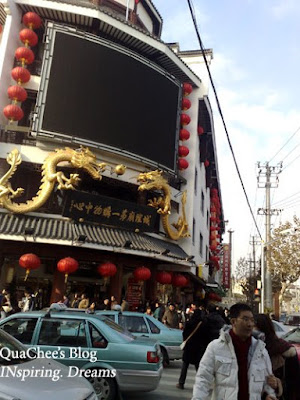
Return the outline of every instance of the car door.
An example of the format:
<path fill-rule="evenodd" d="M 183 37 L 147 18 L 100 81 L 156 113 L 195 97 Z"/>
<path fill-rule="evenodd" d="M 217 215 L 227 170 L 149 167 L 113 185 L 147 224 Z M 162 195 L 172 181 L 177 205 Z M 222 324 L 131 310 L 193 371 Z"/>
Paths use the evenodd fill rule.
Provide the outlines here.
<path fill-rule="evenodd" d="M 43 351 L 51 351 L 52 356 L 66 365 L 74 365 L 80 368 L 89 361 L 88 354 L 89 352 L 87 340 L 87 332 L 85 320 L 79 319 L 55 318 L 43 318 L 39 323 L 38 333 L 37 335 L 36 346 Z"/>

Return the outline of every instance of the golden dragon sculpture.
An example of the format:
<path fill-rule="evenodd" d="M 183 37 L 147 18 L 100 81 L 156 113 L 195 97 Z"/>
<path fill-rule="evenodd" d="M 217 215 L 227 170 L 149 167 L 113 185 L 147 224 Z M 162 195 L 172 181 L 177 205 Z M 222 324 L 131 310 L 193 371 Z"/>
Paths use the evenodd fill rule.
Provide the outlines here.
<path fill-rule="evenodd" d="M 149 201 L 148 205 L 157 208 L 157 212 L 162 216 L 162 221 L 163 227 L 169 238 L 176 240 L 180 239 L 182 237 L 189 237 L 190 235 L 188 231 L 188 224 L 186 218 L 185 207 L 186 203 L 187 195 L 186 191 L 183 192 L 182 199 L 182 216 L 179 217 L 177 222 L 170 224 L 169 219 L 171 212 L 171 190 L 167 180 L 162 176 L 162 171 L 158 170 L 139 174 L 137 180 L 140 185 L 139 186 L 138 190 L 142 191 L 147 190 L 157 190 L 162 191 L 164 195 Z M 175 228 L 174 230 L 172 226 Z"/>
<path fill-rule="evenodd" d="M 26 213 L 37 210 L 48 200 L 56 184 L 58 189 L 63 190 L 69 189 L 74 190 L 80 180 L 79 173 L 70 174 L 68 179 L 62 171 L 56 171 L 57 165 L 62 162 L 66 162 L 74 168 L 85 170 L 93 179 L 98 180 L 103 179 L 101 174 L 106 168 L 106 163 L 98 163 L 95 155 L 87 148 L 81 146 L 77 151 L 70 148 L 58 149 L 48 155 L 42 167 L 42 176 L 41 185 L 36 195 L 25 203 L 17 203 L 12 200 L 18 197 L 24 192 L 24 188 L 18 188 L 13 190 L 9 181 L 15 172 L 18 166 L 22 161 L 19 151 L 15 149 L 10 152 L 7 157 L 7 162 L 11 167 L 7 172 L 0 180 L 0 206 L 5 208 L 10 211 L 16 213 Z"/>

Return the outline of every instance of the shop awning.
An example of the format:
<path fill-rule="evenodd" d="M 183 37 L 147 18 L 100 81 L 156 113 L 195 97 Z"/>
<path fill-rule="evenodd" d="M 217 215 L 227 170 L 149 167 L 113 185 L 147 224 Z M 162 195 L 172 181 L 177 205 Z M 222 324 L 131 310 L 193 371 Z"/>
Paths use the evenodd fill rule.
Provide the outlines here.
<path fill-rule="evenodd" d="M 59 245 L 80 246 L 84 248 L 89 248 L 126 254 L 130 254 L 157 259 L 169 263 L 183 265 L 190 268 L 194 266 L 193 262 L 189 261 L 189 255 L 177 244 L 145 234 L 107 227 L 85 222 L 81 223 L 76 223 L 60 216 L 54 216 L 36 213 L 31 215 L 20 215 L 10 214 L 2 210 L 0 212 L 0 240 L 24 241 Z"/>

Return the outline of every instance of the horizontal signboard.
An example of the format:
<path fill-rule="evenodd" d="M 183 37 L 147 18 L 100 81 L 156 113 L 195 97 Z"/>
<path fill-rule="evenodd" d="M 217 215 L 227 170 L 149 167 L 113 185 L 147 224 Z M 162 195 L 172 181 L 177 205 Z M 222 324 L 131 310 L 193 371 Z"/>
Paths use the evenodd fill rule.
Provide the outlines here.
<path fill-rule="evenodd" d="M 73 191 L 68 193 L 64 204 L 63 215 L 71 218 L 75 220 L 88 221 L 104 225 L 123 228 L 135 231 L 154 231 L 155 221 L 157 217 L 156 209 L 149 207 L 105 196 L 91 194 L 86 192 Z"/>

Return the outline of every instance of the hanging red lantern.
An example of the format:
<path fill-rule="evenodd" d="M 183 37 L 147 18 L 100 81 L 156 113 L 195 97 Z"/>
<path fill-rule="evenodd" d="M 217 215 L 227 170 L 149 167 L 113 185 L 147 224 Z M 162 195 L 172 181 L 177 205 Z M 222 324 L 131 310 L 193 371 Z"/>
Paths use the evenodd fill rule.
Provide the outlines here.
<path fill-rule="evenodd" d="M 189 153 L 189 149 L 185 146 L 179 146 L 178 151 L 180 157 L 186 157 Z"/>
<path fill-rule="evenodd" d="M 22 255 L 19 260 L 19 266 L 27 270 L 25 276 L 24 281 L 26 281 L 31 270 L 34 270 L 39 268 L 41 264 L 40 258 L 36 255 L 32 253 L 29 253 Z"/>
<path fill-rule="evenodd" d="M 211 163 L 207 160 L 204 161 L 204 166 L 207 168 L 210 164 Z"/>
<path fill-rule="evenodd" d="M 13 104 L 11 104 L 4 107 L 3 112 L 6 118 L 10 120 L 11 121 L 19 121 L 24 117 L 24 113 L 22 109 L 17 105 Z"/>
<path fill-rule="evenodd" d="M 26 90 L 22 87 L 18 85 L 14 85 L 9 87 L 7 93 L 9 98 L 14 101 L 17 102 L 22 102 L 26 100 L 27 98 L 27 94 Z"/>
<path fill-rule="evenodd" d="M 33 51 L 27 47 L 18 47 L 15 53 L 15 57 L 17 60 L 22 62 L 22 65 L 27 64 L 32 64 L 35 58 Z"/>
<path fill-rule="evenodd" d="M 182 287 L 187 286 L 188 282 L 188 281 L 184 276 L 180 274 L 177 274 L 173 276 L 172 281 L 172 285 L 176 287 Z"/>
<path fill-rule="evenodd" d="M 184 141 L 189 139 L 190 137 L 190 133 L 189 131 L 185 129 L 181 129 L 180 132 L 180 140 Z"/>
<path fill-rule="evenodd" d="M 115 275 L 117 271 L 117 268 L 115 264 L 108 262 L 102 264 L 97 267 L 97 271 L 101 276 L 106 277 L 110 277 Z"/>
<path fill-rule="evenodd" d="M 29 71 L 26 68 L 22 67 L 16 67 L 12 70 L 11 74 L 12 78 L 19 84 L 23 83 L 27 83 L 30 79 L 31 76 Z"/>
<path fill-rule="evenodd" d="M 214 188 L 211 188 L 210 192 L 212 196 L 213 195 L 218 196 L 218 189 Z"/>
<path fill-rule="evenodd" d="M 189 166 L 189 164 L 187 160 L 183 158 L 179 158 L 178 163 L 179 170 L 184 170 L 188 168 Z"/>
<path fill-rule="evenodd" d="M 37 29 L 40 27 L 42 22 L 40 16 L 33 12 L 27 12 L 23 17 L 23 24 L 29 28 L 32 29 Z"/>
<path fill-rule="evenodd" d="M 211 251 L 215 251 L 217 248 L 217 244 L 215 243 L 210 245 L 210 249 Z"/>
<path fill-rule="evenodd" d="M 151 272 L 149 268 L 143 266 L 141 267 L 136 268 L 133 274 L 135 279 L 138 281 L 144 281 L 148 280 L 151 276 Z"/>
<path fill-rule="evenodd" d="M 181 105 L 182 110 L 186 110 L 190 109 L 191 105 L 191 101 L 189 99 L 185 98 L 183 98 L 182 101 L 182 107 Z"/>
<path fill-rule="evenodd" d="M 34 45 L 35 47 L 38 42 L 38 37 L 36 33 L 32 30 L 27 28 L 23 29 L 22 29 L 19 34 L 20 40 L 27 46 L 33 47 Z"/>
<path fill-rule="evenodd" d="M 191 120 L 191 118 L 189 117 L 190 116 L 184 113 L 182 113 L 180 119 L 181 117 L 181 125 L 184 126 L 189 124 Z"/>
<path fill-rule="evenodd" d="M 68 276 L 69 274 L 74 272 L 78 269 L 79 265 L 79 264 L 76 259 L 69 257 L 67 257 L 62 259 L 57 263 L 57 267 L 58 271 L 65 274 L 65 283 L 67 282 Z"/>
<path fill-rule="evenodd" d="M 198 135 L 200 136 L 204 134 L 204 128 L 202 126 L 198 126 L 197 129 Z"/>
<path fill-rule="evenodd" d="M 183 90 L 183 94 L 184 96 L 188 96 L 190 93 L 191 95 L 191 93 L 193 89 L 191 84 L 187 83 L 183 83 L 183 87 L 182 85 Z"/>
<path fill-rule="evenodd" d="M 161 271 L 156 273 L 156 281 L 163 285 L 167 284 L 171 284 L 172 280 L 172 276 L 169 272 L 163 271 Z"/>

